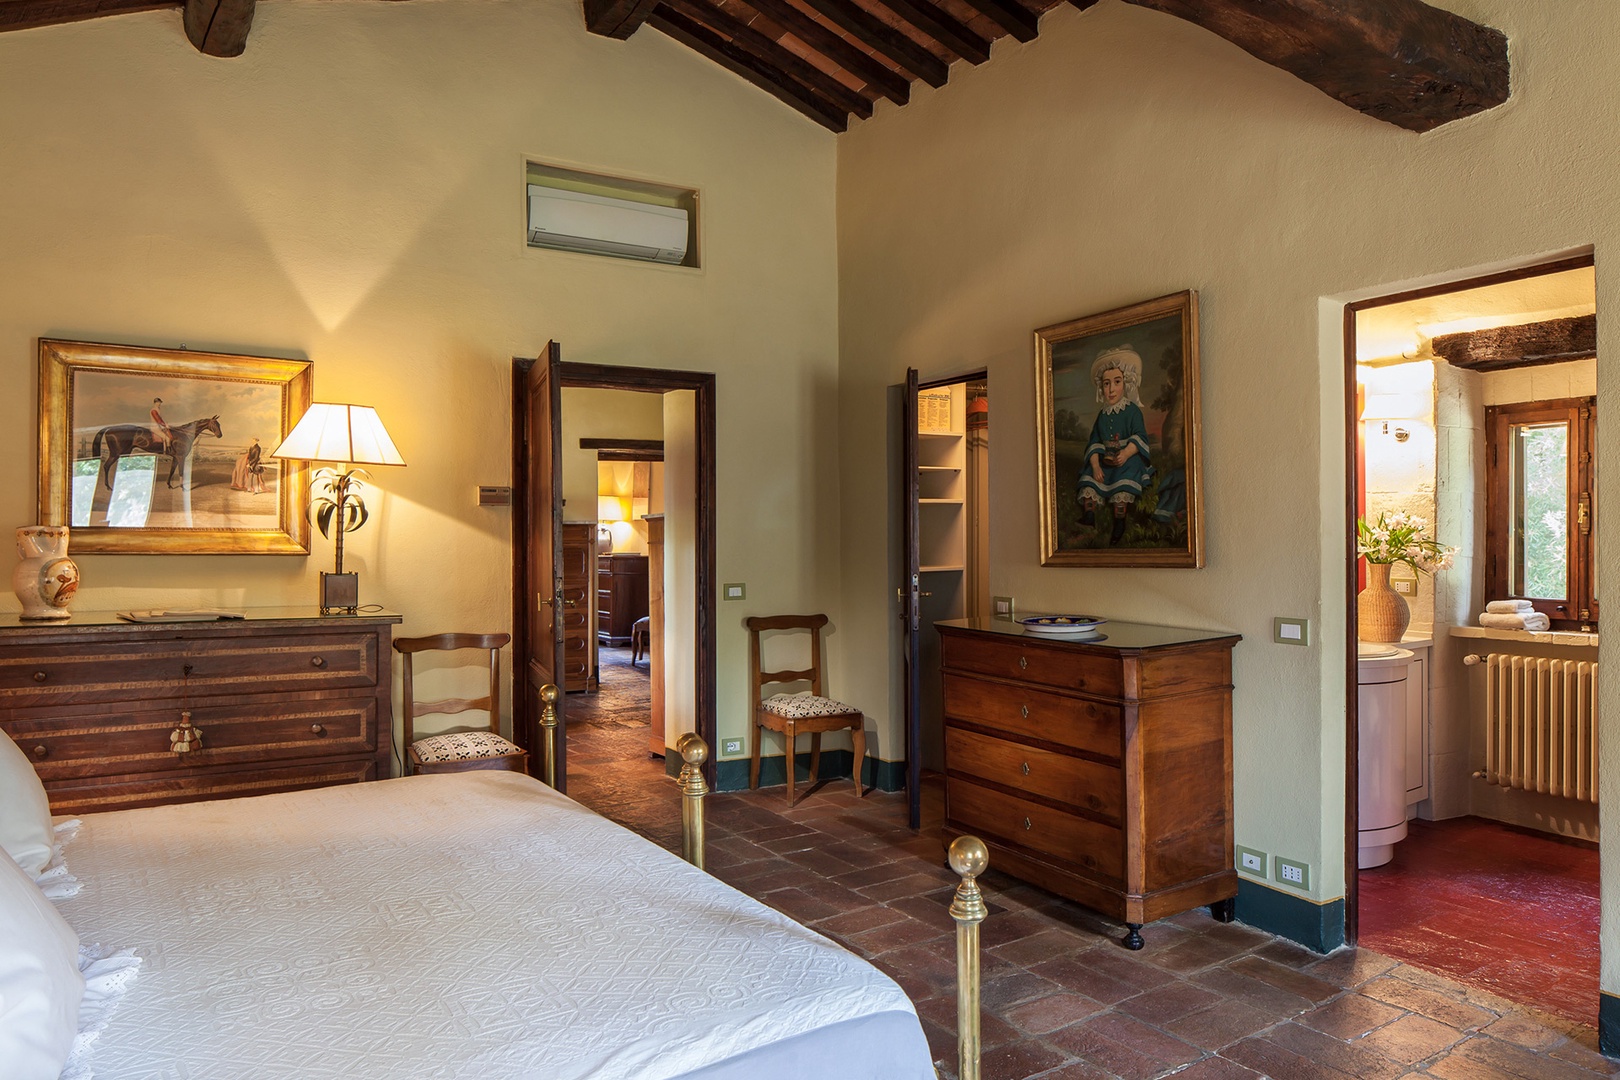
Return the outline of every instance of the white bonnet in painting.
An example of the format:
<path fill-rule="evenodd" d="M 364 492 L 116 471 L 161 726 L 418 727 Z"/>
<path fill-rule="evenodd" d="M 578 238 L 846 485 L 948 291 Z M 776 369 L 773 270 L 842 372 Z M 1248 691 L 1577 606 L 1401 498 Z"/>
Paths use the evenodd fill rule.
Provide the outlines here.
<path fill-rule="evenodd" d="M 1126 345 L 1108 349 L 1098 355 L 1091 368 L 1092 381 L 1098 386 L 1098 402 L 1104 401 L 1101 394 L 1101 381 L 1104 373 L 1112 369 L 1117 369 L 1123 374 L 1125 385 L 1125 399 L 1140 406 L 1139 391 L 1142 375 L 1142 359 L 1133 347 Z"/>

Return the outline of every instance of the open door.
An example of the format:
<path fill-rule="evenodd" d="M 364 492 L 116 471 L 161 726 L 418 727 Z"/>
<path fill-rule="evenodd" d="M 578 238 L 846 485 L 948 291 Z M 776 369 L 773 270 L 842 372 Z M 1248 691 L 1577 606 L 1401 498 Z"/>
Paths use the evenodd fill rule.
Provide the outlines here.
<path fill-rule="evenodd" d="M 535 362 L 519 369 L 522 379 L 515 417 L 517 430 L 514 451 L 515 482 L 523 483 L 528 514 L 514 518 L 514 526 L 523 533 L 513 539 L 526 554 L 516 599 L 520 612 L 513 625 L 520 629 L 514 694 L 523 697 L 522 716 L 531 735 L 531 772 L 543 777 L 545 745 L 539 722 L 544 710 L 539 691 L 547 683 L 561 687 L 564 673 L 564 623 L 558 612 L 563 603 L 560 390 L 560 346 L 550 341 Z M 558 713 L 556 774 L 557 789 L 566 790 L 566 725 L 563 720 L 566 695 L 559 694 L 556 707 Z"/>
<path fill-rule="evenodd" d="M 906 768 L 909 824 L 912 829 L 920 829 L 922 752 L 920 718 L 920 571 L 918 392 L 918 371 L 908 367 L 903 399 L 901 433 L 902 443 L 902 582 L 899 592 L 904 646 Z"/>

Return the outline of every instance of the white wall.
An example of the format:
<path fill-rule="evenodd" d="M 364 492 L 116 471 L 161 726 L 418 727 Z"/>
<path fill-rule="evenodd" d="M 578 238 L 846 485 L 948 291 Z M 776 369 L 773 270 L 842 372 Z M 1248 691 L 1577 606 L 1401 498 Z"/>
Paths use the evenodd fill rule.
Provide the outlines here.
<path fill-rule="evenodd" d="M 1610 55 L 1620 43 L 1620 7 L 1601 0 L 1448 0 L 1440 5 L 1504 30 L 1512 41 L 1514 99 L 1494 111 L 1419 136 L 1367 118 L 1194 25 L 1139 7 L 1111 2 L 1049 9 L 1034 43 L 997 42 L 990 64 L 956 67 L 945 89 L 917 88 L 904 110 L 885 105 L 839 141 L 839 218 L 844 625 L 838 644 L 857 684 L 852 693 L 890 733 L 898 730 L 900 687 L 887 657 L 893 628 L 887 508 L 885 391 L 915 365 L 926 379 L 987 366 L 999 433 L 991 466 L 992 592 L 1048 608 L 1243 633 L 1235 658 L 1236 841 L 1311 864 L 1314 900 L 1342 896 L 1347 603 L 1343 303 L 1596 245 L 1599 336 L 1620 335 L 1620 303 L 1609 264 L 1620 230 L 1620 190 L 1608 182 L 1620 163 L 1620 116 Z M 1043 569 L 1038 560 L 1032 329 L 1190 287 L 1200 290 L 1207 566 L 1203 570 Z M 1620 990 L 1620 849 L 1605 855 L 1604 986 Z M 1310 618 L 1313 648 L 1271 644 L 1274 615 Z M 1611 426 L 1599 438 L 1604 495 L 1620 470 L 1620 438 Z M 1620 736 L 1620 681 L 1604 674 L 1605 733 Z M 1602 581 L 1616 580 L 1620 545 L 1606 544 Z M 1620 774 L 1609 775 L 1604 805 L 1620 806 Z"/>

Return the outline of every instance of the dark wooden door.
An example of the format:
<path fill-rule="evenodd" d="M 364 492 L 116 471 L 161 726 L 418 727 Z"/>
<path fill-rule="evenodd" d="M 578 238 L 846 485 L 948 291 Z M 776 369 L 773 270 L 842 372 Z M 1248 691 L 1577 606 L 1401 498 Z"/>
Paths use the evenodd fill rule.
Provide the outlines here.
<path fill-rule="evenodd" d="M 909 824 L 914 830 L 920 827 L 921 784 L 920 669 L 920 600 L 918 386 L 918 370 L 908 368 L 903 398 L 901 434 L 902 444 L 902 577 L 900 601 L 904 646 L 906 768 Z"/>
<path fill-rule="evenodd" d="M 547 684 L 561 687 L 565 681 L 564 619 L 560 617 L 563 595 L 562 509 L 559 345 L 551 341 L 524 375 L 524 434 L 526 449 L 526 501 L 529 512 L 526 574 L 528 585 L 525 643 L 527 655 L 519 657 L 520 685 L 527 700 L 526 714 L 531 720 L 535 748 L 531 760 L 538 760 L 543 771 L 544 738 L 540 723 L 544 708 L 539 691 Z M 559 693 L 556 707 L 558 716 L 556 775 L 557 789 L 566 791 L 565 695 Z"/>

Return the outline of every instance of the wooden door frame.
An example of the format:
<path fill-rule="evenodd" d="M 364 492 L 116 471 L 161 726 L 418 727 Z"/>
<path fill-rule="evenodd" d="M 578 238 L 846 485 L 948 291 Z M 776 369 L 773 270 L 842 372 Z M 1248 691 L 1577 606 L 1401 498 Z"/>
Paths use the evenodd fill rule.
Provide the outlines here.
<path fill-rule="evenodd" d="M 696 730 L 711 749 L 703 771 L 712 790 L 716 782 L 717 748 L 717 617 L 716 494 L 717 490 L 715 374 L 707 373 L 560 361 L 557 367 L 561 387 L 607 389 L 659 393 L 688 389 L 695 393 L 696 447 L 696 546 L 695 585 L 697 678 L 695 690 Z M 514 442 L 512 473 L 514 655 L 526 655 L 527 646 L 524 598 L 531 592 L 527 578 L 529 523 L 533 509 L 528 504 L 528 454 Z M 514 410 L 523 409 L 521 373 L 537 361 L 514 357 Z M 518 714 L 514 694 L 514 726 L 531 720 Z"/>
<path fill-rule="evenodd" d="M 1344 830 L 1345 856 L 1345 944 L 1356 946 L 1359 934 L 1358 818 L 1359 814 L 1359 734 L 1358 729 L 1359 681 L 1357 616 L 1359 589 L 1356 535 L 1360 464 L 1357 457 L 1357 314 L 1364 310 L 1593 266 L 1596 253 L 1590 252 L 1496 272 L 1346 303 L 1343 316 L 1346 488 L 1346 517 L 1345 521 L 1347 622 L 1346 661 L 1346 777 Z"/>

